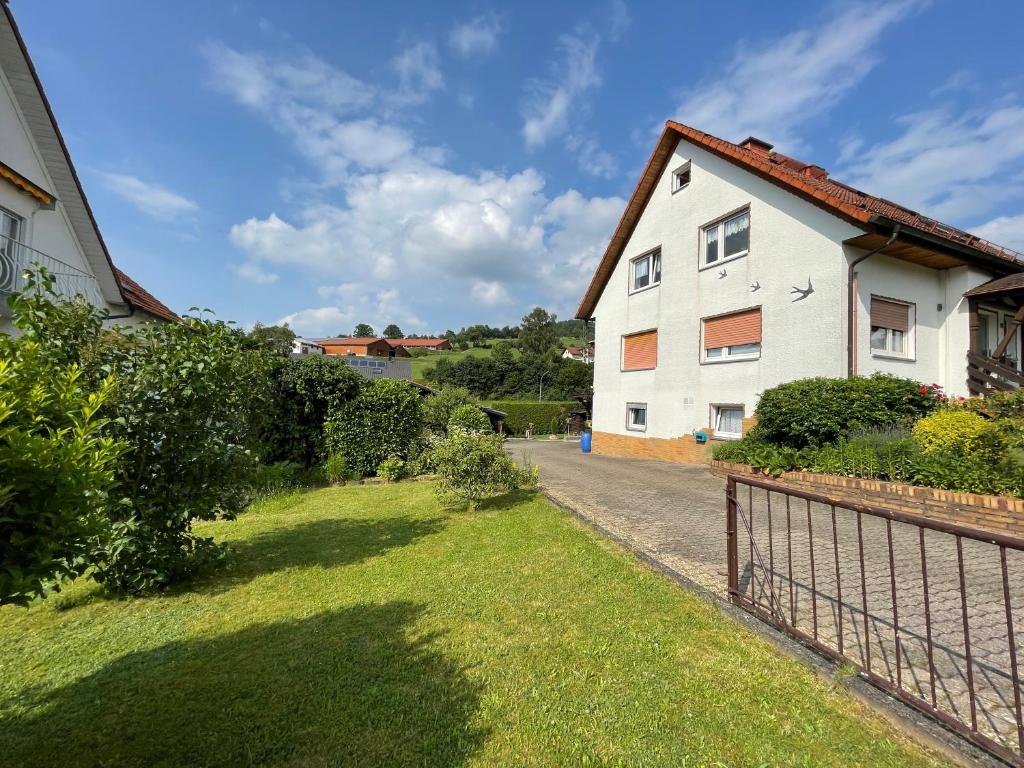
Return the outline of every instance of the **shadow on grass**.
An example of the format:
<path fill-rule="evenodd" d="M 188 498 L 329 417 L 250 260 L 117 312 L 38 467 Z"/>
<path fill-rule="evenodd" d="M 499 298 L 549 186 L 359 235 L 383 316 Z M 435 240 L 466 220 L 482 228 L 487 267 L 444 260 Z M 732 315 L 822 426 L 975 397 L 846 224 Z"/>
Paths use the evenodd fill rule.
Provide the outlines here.
<path fill-rule="evenodd" d="M 485 499 L 478 503 L 476 509 L 479 511 L 496 511 L 509 509 L 526 502 L 530 501 L 536 497 L 536 491 L 520 489 Z"/>
<path fill-rule="evenodd" d="M 380 555 L 394 548 L 406 546 L 425 536 L 441 531 L 444 526 L 444 518 L 422 519 L 398 517 L 378 519 L 323 519 L 275 529 L 229 544 L 229 559 L 225 569 L 214 573 L 196 588 L 204 592 L 226 588 L 263 574 L 290 568 L 317 566 L 328 568 L 352 564 Z"/>
<path fill-rule="evenodd" d="M 482 690 L 466 677 L 465 670 L 435 648 L 436 636 L 409 638 L 409 630 L 423 609 L 407 601 L 380 605 L 360 605 L 303 619 L 257 626 L 219 637 L 182 641 L 126 655 L 94 673 L 52 692 L 24 691 L 15 703 L 30 710 L 27 714 L 0 719 L 0 753 L 6 766 L 174 766 L 233 765 L 351 766 L 462 765 L 482 746 L 487 733 L 471 723 Z"/>

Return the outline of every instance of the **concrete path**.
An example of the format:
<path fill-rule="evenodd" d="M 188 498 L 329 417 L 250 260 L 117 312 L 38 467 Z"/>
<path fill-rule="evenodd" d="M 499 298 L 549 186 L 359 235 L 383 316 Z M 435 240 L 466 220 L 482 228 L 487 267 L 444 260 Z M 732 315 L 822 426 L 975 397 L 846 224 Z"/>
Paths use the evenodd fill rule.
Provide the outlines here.
<path fill-rule="evenodd" d="M 1009 749 L 1018 750 L 1018 730 L 999 547 L 965 539 L 961 541 L 966 602 L 961 595 L 956 537 L 933 531 L 925 532 L 929 609 L 926 613 L 919 528 L 897 523 L 891 526 L 893 568 L 890 572 L 889 529 L 882 519 L 861 515 L 859 534 L 857 514 L 838 508 L 834 528 L 831 507 L 792 499 L 788 517 L 785 497 L 773 493 L 770 533 L 767 494 L 741 487 L 738 496 L 765 569 L 755 557 L 743 521 L 739 525 L 740 587 L 765 609 L 774 605 L 790 624 L 836 649 L 841 634 L 844 655 L 965 723 Z M 581 454 L 578 443 L 509 441 L 512 454 L 540 465 L 540 485 L 551 497 L 668 567 L 722 597 L 726 596 L 725 484 L 703 467 Z M 1007 549 L 1008 584 L 1018 655 L 1024 644 L 1024 554 Z M 972 659 L 968 665 L 964 628 L 965 601 Z"/>

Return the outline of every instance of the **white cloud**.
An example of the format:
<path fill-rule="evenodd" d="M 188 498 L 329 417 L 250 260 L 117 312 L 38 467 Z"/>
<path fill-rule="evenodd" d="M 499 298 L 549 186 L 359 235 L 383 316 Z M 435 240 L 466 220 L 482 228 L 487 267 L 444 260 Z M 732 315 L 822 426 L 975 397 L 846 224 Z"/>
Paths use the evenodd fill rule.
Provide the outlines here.
<path fill-rule="evenodd" d="M 504 285 L 496 281 L 488 281 L 478 280 L 473 283 L 470 293 L 473 301 L 484 306 L 495 306 L 510 303 L 511 298 Z"/>
<path fill-rule="evenodd" d="M 881 195 L 941 220 L 955 222 L 986 215 L 1001 203 L 1021 195 L 1021 181 L 1024 176 L 1024 105 L 1007 104 L 1001 107 L 958 113 L 940 109 L 906 115 L 896 120 L 902 132 L 891 140 L 860 147 L 841 172 L 844 180 L 873 194 Z"/>
<path fill-rule="evenodd" d="M 444 87 L 444 80 L 440 68 L 437 50 L 432 44 L 421 42 L 403 51 L 392 60 L 392 66 L 399 78 L 399 86 L 396 98 L 401 103 L 421 103 L 427 99 L 431 93 Z"/>
<path fill-rule="evenodd" d="M 601 40 L 596 33 L 577 33 L 561 36 L 559 46 L 562 59 L 556 68 L 556 75 L 550 80 L 534 81 L 528 85 L 530 96 L 524 109 L 523 135 L 528 149 L 536 149 L 544 145 L 552 138 L 565 132 L 569 123 L 568 118 L 577 101 L 588 92 L 598 87 L 602 83 L 595 63 Z"/>
<path fill-rule="evenodd" d="M 898 2 L 862 2 L 846 6 L 842 12 L 813 27 L 805 27 L 781 38 L 760 44 L 747 40 L 740 42 L 732 59 L 716 76 L 684 95 L 673 116 L 686 124 L 733 141 L 754 135 L 792 151 L 801 149 L 799 131 L 806 122 L 826 112 L 864 78 L 879 61 L 877 48 L 883 33 L 922 5 L 915 0 Z"/>
<path fill-rule="evenodd" d="M 158 184 L 143 181 L 132 175 L 109 173 L 104 173 L 101 178 L 105 187 L 149 216 L 160 220 L 169 221 L 198 209 L 196 203 Z"/>
<path fill-rule="evenodd" d="M 250 262 L 246 262 L 239 265 L 234 265 L 232 268 L 234 272 L 242 278 L 258 284 L 271 284 L 278 281 L 280 276 L 275 273 L 267 271 L 258 264 Z"/>
<path fill-rule="evenodd" d="M 289 314 L 279 319 L 276 324 L 281 325 L 287 325 L 298 335 L 310 337 L 323 337 L 347 334 L 354 323 L 354 315 L 333 306 L 306 309 Z"/>
<path fill-rule="evenodd" d="M 503 30 L 503 21 L 498 15 L 492 13 L 476 17 L 469 21 L 455 26 L 449 34 L 448 39 L 449 44 L 458 54 L 464 58 L 492 53 L 497 47 L 499 37 Z"/>
<path fill-rule="evenodd" d="M 1020 214 L 997 217 L 985 223 L 970 229 L 973 233 L 998 245 L 1024 253 L 1024 213 Z"/>

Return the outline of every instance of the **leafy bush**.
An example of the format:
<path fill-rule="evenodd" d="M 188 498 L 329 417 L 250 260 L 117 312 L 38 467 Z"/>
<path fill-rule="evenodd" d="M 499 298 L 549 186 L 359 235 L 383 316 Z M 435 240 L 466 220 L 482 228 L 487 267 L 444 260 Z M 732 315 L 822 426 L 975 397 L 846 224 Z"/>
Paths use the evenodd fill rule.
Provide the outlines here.
<path fill-rule="evenodd" d="M 940 399 L 934 390 L 909 380 L 882 374 L 846 379 L 812 378 L 786 383 L 765 391 L 760 398 L 756 411 L 758 422 L 751 434 L 758 440 L 798 448 L 834 443 L 858 429 L 891 425 L 907 426 L 933 411 Z"/>
<path fill-rule="evenodd" d="M 381 462 L 377 469 L 377 476 L 388 482 L 395 482 L 401 479 L 405 473 L 406 464 L 399 456 L 393 455 Z"/>
<path fill-rule="evenodd" d="M 324 476 L 329 483 L 336 484 L 344 483 L 348 478 L 351 473 L 349 469 L 345 455 L 339 452 L 334 452 L 329 455 L 323 466 Z"/>
<path fill-rule="evenodd" d="M 979 415 L 968 410 L 947 408 L 939 410 L 932 414 L 919 420 L 913 427 L 913 437 L 926 454 L 959 452 L 966 453 L 982 450 L 991 452 L 996 446 L 998 428 L 995 424 Z"/>
<path fill-rule="evenodd" d="M 465 431 L 478 432 L 492 432 L 490 418 L 476 406 L 472 405 L 462 405 L 454 411 L 448 424 L 448 430 L 449 434 L 453 429 L 461 429 Z"/>
<path fill-rule="evenodd" d="M 992 494 L 1006 494 L 1024 497 L 1024 472 L 1019 464 L 1010 459 L 993 461 L 991 457 L 977 453 L 961 453 L 937 452 L 930 454 L 922 454 L 916 463 L 913 480 L 916 484 L 957 491 Z"/>
<path fill-rule="evenodd" d="M 485 497 L 536 484 L 536 468 L 520 468 L 504 450 L 503 439 L 500 435 L 454 430 L 448 437 L 438 443 L 432 452 L 434 463 L 439 479 L 436 487 L 439 498 L 446 504 L 468 503 L 472 506 Z"/>
<path fill-rule="evenodd" d="M 510 435 L 523 436 L 532 423 L 534 434 L 561 433 L 565 428 L 565 420 L 578 405 L 575 401 L 534 401 L 503 400 L 486 403 L 492 408 L 505 412 L 504 429 Z"/>
<path fill-rule="evenodd" d="M 114 509 L 112 535 L 103 545 L 95 578 L 116 592 L 134 594 L 165 586 L 192 576 L 220 558 L 220 549 L 210 540 L 192 534 L 192 521 L 229 518 L 245 507 L 256 476 L 258 436 L 269 401 L 269 359 L 265 351 L 252 349 L 240 332 L 223 322 L 187 316 L 179 323 L 151 324 L 127 333 L 115 330 L 102 349 L 104 365 L 117 372 L 118 386 L 110 408 L 109 434 L 131 446 L 117 470 L 118 489 L 130 502 Z"/>
<path fill-rule="evenodd" d="M 325 444 L 330 453 L 341 452 L 345 456 L 349 469 L 363 476 L 374 474 L 382 462 L 391 455 L 404 459 L 408 457 L 422 430 L 421 396 L 416 388 L 404 381 L 389 379 L 381 379 L 368 383 L 355 398 L 333 412 L 325 427 Z"/>
<path fill-rule="evenodd" d="M 114 466 L 126 445 L 100 435 L 107 422 L 97 414 L 111 396 L 114 380 L 108 377 L 93 393 L 84 384 L 82 371 L 75 365 L 62 365 L 47 358 L 39 343 L 27 337 L 15 339 L 0 336 L 0 604 L 23 604 L 60 588 L 60 581 L 80 575 L 90 563 L 90 541 L 102 532 L 114 487 Z"/>
<path fill-rule="evenodd" d="M 325 459 L 324 440 L 324 426 L 330 414 L 357 396 L 366 383 L 366 379 L 341 361 L 328 356 L 314 355 L 301 358 L 287 358 L 276 361 L 272 376 L 273 382 L 273 403 L 260 437 L 268 460 L 298 462 L 307 467 L 315 466 Z"/>
<path fill-rule="evenodd" d="M 463 405 L 476 405 L 476 400 L 467 389 L 460 387 L 444 387 L 424 400 L 422 406 L 424 426 L 433 434 L 444 436 L 447 432 L 448 424 L 454 412 Z"/>
<path fill-rule="evenodd" d="M 261 465 L 256 469 L 254 481 L 254 488 L 256 497 L 268 497 L 290 489 L 302 486 L 307 480 L 306 474 L 302 465 L 296 462 L 283 461 L 270 464 Z"/>

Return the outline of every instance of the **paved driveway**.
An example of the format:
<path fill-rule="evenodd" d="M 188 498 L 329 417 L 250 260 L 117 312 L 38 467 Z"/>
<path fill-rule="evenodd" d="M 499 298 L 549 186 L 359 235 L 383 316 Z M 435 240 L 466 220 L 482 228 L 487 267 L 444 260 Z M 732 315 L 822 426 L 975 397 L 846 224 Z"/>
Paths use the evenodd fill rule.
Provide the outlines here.
<path fill-rule="evenodd" d="M 767 497 L 740 487 L 740 504 L 771 579 L 753 561 L 745 529 L 740 523 L 740 587 L 765 606 L 776 600 L 790 623 L 835 648 L 841 634 L 846 655 L 952 716 L 971 723 L 982 733 L 1015 751 L 1018 740 L 1006 607 L 998 547 L 963 539 L 966 602 L 962 596 L 955 537 L 931 531 L 926 534 L 927 584 L 921 566 L 921 535 L 918 527 L 894 523 L 888 533 L 883 520 L 863 515 L 860 534 L 856 514 L 840 509 L 834 518 L 829 506 L 794 502 L 792 517 L 788 515 L 784 496 L 775 498 L 773 538 Z M 722 597 L 726 596 L 725 484 L 703 467 L 581 454 L 578 443 L 509 441 L 511 452 L 540 466 L 540 485 L 550 496 L 657 561 Z M 1018 650 L 1024 642 L 1024 556 L 1008 550 L 1007 570 Z M 965 613 L 970 624 L 970 651 L 964 639 Z M 930 613 L 924 610 L 923 592 L 929 592 Z M 975 707 L 970 707 L 971 689 L 975 692 Z"/>

